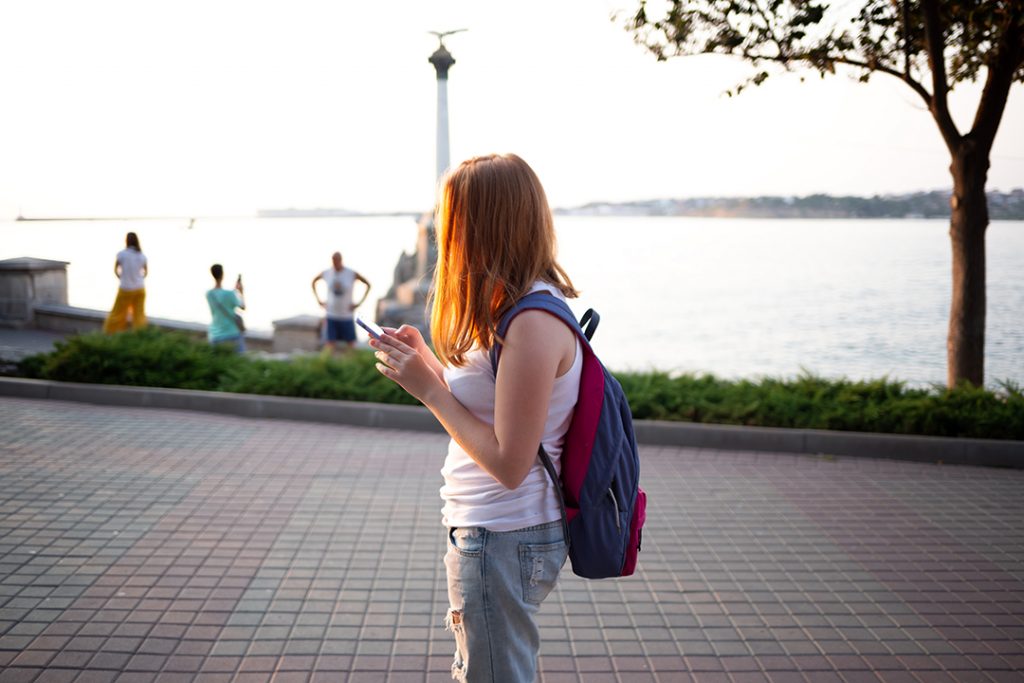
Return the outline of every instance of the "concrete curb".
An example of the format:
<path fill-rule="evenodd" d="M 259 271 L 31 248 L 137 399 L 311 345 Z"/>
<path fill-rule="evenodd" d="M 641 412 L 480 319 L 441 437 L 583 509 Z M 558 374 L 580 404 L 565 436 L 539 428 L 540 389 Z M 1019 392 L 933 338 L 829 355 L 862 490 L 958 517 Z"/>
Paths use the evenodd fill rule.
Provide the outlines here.
<path fill-rule="evenodd" d="M 651 445 L 667 445 L 719 449 L 765 451 L 833 456 L 882 458 L 908 461 L 1024 469 L 1024 441 L 958 438 L 875 433 L 702 424 L 639 420 L 634 424 L 638 442 Z"/>
<path fill-rule="evenodd" d="M 738 426 L 639 420 L 635 423 L 637 441 L 643 444 L 731 450 L 747 450 L 837 456 L 883 458 L 909 461 L 1024 469 L 1024 441 L 1012 441 Z M 436 420 L 424 407 L 332 400 L 293 398 L 174 389 L 69 383 L 29 379 L 0 377 L 0 396 L 30 399 L 74 401 L 104 405 L 191 410 L 257 418 L 271 418 L 330 423 L 367 427 L 439 432 L 444 432 Z"/>
<path fill-rule="evenodd" d="M 148 407 L 208 412 L 256 418 L 270 418 L 342 424 L 367 427 L 443 432 L 441 426 L 427 410 L 418 406 L 403 406 L 364 402 L 295 398 L 176 389 L 72 383 L 16 378 L 0 378 L 0 396 L 34 399 L 58 400 L 128 407 Z"/>

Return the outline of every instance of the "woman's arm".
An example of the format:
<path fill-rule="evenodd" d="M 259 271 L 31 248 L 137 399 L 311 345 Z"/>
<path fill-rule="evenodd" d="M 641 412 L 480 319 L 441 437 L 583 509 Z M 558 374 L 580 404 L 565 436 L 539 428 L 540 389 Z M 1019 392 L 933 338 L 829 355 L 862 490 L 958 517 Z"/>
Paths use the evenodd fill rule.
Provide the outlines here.
<path fill-rule="evenodd" d="M 544 429 L 553 384 L 560 369 L 572 363 L 575 351 L 575 341 L 571 331 L 559 320 L 541 311 L 525 311 L 514 319 L 507 333 L 496 380 L 495 422 L 493 426 L 477 418 L 460 404 L 416 351 L 390 334 L 370 343 L 378 350 L 378 369 L 426 405 L 456 442 L 486 471 L 504 486 L 513 490 L 520 485 L 533 465 Z"/>

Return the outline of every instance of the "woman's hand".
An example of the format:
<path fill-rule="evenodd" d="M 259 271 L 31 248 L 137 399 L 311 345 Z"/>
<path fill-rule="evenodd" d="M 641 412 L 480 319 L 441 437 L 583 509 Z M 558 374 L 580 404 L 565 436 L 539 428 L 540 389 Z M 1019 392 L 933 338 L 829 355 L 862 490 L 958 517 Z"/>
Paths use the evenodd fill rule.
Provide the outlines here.
<path fill-rule="evenodd" d="M 404 324 L 397 329 L 388 327 L 383 328 L 387 333 L 395 337 L 416 351 L 425 362 L 430 369 L 435 373 L 442 382 L 444 382 L 443 368 L 435 355 L 424 339 L 419 329 L 410 325 Z"/>
<path fill-rule="evenodd" d="M 408 325 L 404 325 L 397 330 L 385 327 L 385 334 L 378 339 L 371 339 L 369 345 L 376 350 L 377 368 L 383 375 L 396 382 L 411 395 L 425 404 L 429 404 L 432 393 L 439 389 L 446 390 L 441 378 L 424 353 L 439 366 L 437 359 L 426 345 L 418 330 Z"/>
<path fill-rule="evenodd" d="M 421 332 L 415 327 L 404 323 L 401 327 L 397 328 L 384 327 L 387 333 L 397 338 L 423 356 L 424 349 L 430 354 L 430 350 L 422 336 Z"/>

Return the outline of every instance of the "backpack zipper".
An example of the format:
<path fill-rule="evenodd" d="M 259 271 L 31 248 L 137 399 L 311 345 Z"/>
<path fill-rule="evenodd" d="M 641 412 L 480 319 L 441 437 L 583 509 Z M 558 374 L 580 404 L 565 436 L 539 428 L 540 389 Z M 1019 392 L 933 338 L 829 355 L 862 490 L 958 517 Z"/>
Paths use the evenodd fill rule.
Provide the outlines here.
<path fill-rule="evenodd" d="M 621 527 L 620 510 L 619 503 L 614 493 L 614 486 L 608 489 L 608 493 L 611 498 L 616 511 L 616 515 L 615 515 L 617 531 L 621 533 Z"/>

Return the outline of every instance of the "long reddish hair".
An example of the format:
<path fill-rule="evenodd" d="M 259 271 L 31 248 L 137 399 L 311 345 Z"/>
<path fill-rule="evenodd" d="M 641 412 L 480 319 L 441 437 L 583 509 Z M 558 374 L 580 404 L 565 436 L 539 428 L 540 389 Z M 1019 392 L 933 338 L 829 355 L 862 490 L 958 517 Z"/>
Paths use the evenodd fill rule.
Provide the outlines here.
<path fill-rule="evenodd" d="M 439 358 L 445 365 L 464 366 L 466 353 L 476 346 L 487 350 L 500 341 L 496 333 L 496 326 L 502 314 L 530 290 L 538 280 L 550 283 L 568 297 L 575 297 L 577 293 L 568 276 L 556 260 L 556 240 L 553 219 L 542 185 L 530 166 L 515 154 L 476 157 L 463 162 L 446 176 L 440 188 L 435 224 L 438 250 L 431 300 L 431 337 Z"/>

